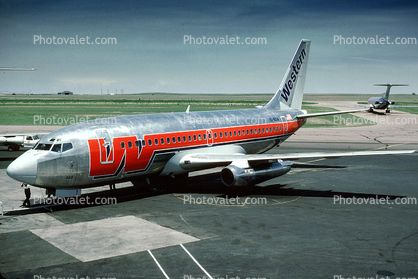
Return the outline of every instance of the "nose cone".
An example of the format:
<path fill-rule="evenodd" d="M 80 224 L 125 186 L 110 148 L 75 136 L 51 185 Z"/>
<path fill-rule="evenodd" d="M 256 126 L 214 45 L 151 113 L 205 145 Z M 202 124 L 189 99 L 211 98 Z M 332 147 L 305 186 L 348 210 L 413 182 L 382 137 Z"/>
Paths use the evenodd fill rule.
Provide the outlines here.
<path fill-rule="evenodd" d="M 29 184 L 34 184 L 36 179 L 37 173 L 37 160 L 33 154 L 26 152 L 19 157 L 15 160 L 8 166 L 6 171 L 8 176 L 16 180 Z"/>

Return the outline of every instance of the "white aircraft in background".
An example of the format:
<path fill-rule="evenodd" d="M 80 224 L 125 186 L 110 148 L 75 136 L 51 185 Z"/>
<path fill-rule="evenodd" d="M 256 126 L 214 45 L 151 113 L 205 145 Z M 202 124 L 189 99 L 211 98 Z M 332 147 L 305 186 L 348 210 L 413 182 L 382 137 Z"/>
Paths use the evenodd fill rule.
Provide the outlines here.
<path fill-rule="evenodd" d="M 39 135 L 34 133 L 24 133 L 20 134 L 11 133 L 7 134 L 0 134 L 0 146 L 7 146 L 9 151 L 17 151 L 21 148 L 32 148 L 37 144 L 40 139 Z"/>
<path fill-rule="evenodd" d="M 0 71 L 33 71 L 37 69 L 34 68 L 22 68 L 6 67 L 0 67 Z"/>
<path fill-rule="evenodd" d="M 390 113 L 390 109 L 389 106 L 395 104 L 395 101 L 392 100 L 388 101 L 389 97 L 390 91 L 393 86 L 408 86 L 408 84 L 394 84 L 388 83 L 386 84 L 376 84 L 373 86 L 386 86 L 386 92 L 382 94 L 382 97 L 372 97 L 368 99 L 368 103 L 370 106 L 369 112 L 374 112 L 374 109 L 378 109 L 381 110 L 386 109 L 386 113 Z"/>
<path fill-rule="evenodd" d="M 309 114 L 301 109 L 310 45 L 310 40 L 302 40 L 299 45 L 277 92 L 267 104 L 260 108 L 232 110 L 168 113 L 141 115 L 127 115 L 109 119 L 93 120 L 64 127 L 43 137 L 36 146 L 19 157 L 8 166 L 7 173 L 13 179 L 38 187 L 45 188 L 47 192 L 59 196 L 75 196 L 81 193 L 80 189 L 130 181 L 135 185 L 145 186 L 167 180 L 180 185 L 186 182 L 189 172 L 223 166 L 220 176 L 222 183 L 228 187 L 250 186 L 287 173 L 293 164 L 290 160 L 296 160 L 302 158 L 322 158 L 348 156 L 415 153 L 415 150 L 396 150 L 349 152 L 325 153 L 262 154 L 282 143 L 306 123 L 307 118 L 353 112 L 364 111 L 360 110 Z"/>

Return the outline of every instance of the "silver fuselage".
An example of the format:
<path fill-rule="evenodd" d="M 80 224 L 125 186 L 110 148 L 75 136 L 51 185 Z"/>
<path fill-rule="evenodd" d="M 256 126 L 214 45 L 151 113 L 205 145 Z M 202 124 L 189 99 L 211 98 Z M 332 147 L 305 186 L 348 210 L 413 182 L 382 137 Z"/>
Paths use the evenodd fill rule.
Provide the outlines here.
<path fill-rule="evenodd" d="M 180 169 L 170 170 L 166 166 L 170 159 L 180 153 L 211 153 L 234 154 L 238 153 L 251 154 L 263 153 L 283 142 L 304 124 L 307 120 L 296 120 L 295 116 L 304 112 L 297 110 L 284 111 L 262 108 L 254 109 L 206 112 L 172 113 L 122 116 L 113 118 L 100 119 L 74 124 L 60 129 L 42 138 L 36 147 L 28 151 L 13 162 L 14 166 L 9 168 L 17 180 L 43 188 L 85 188 L 132 180 L 153 175 L 175 175 L 188 172 Z M 20 177 L 19 168 L 23 169 Z"/>

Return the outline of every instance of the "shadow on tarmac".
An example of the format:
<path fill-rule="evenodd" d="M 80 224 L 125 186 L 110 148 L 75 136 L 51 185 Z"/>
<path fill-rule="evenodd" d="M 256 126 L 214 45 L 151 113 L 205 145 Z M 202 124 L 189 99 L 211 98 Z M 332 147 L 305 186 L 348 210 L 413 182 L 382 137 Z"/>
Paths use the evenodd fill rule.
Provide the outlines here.
<path fill-rule="evenodd" d="M 76 198 L 61 198 L 51 199 L 47 202 L 36 204 L 30 207 L 14 211 L 7 212 L 7 215 L 22 215 L 35 213 L 67 210 L 97 206 L 103 205 L 103 203 L 97 203 L 94 201 L 105 199 L 116 199 L 117 203 L 121 203 L 135 200 L 139 200 L 155 196 L 175 193 L 190 194 L 214 194 L 226 199 L 231 198 L 251 196 L 291 196 L 312 197 L 333 198 L 338 195 L 341 198 L 366 198 L 380 199 L 380 198 L 392 200 L 399 198 L 404 198 L 404 196 L 383 195 L 374 193 L 342 192 L 330 190 L 313 190 L 305 189 L 285 188 L 287 184 L 274 184 L 266 186 L 238 187 L 227 187 L 222 184 L 219 173 L 212 173 L 189 178 L 188 185 L 174 187 L 171 185 L 164 185 L 160 188 L 155 188 L 132 186 L 118 189 L 101 191 L 92 193 L 84 194 Z M 341 168 L 341 166 L 327 166 L 313 165 L 316 167 Z M 62 203 L 56 203 L 61 200 L 66 202 Z M 82 200 L 91 202 L 78 202 Z M 303 167 L 308 167 L 304 164 Z"/>

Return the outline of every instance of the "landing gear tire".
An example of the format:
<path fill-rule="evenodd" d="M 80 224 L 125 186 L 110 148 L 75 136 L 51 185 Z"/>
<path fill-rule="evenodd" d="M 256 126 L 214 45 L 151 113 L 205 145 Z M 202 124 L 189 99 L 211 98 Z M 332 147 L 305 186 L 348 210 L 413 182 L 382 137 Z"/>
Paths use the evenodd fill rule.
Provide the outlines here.
<path fill-rule="evenodd" d="M 386 109 L 386 113 L 390 113 L 390 109 Z"/>

